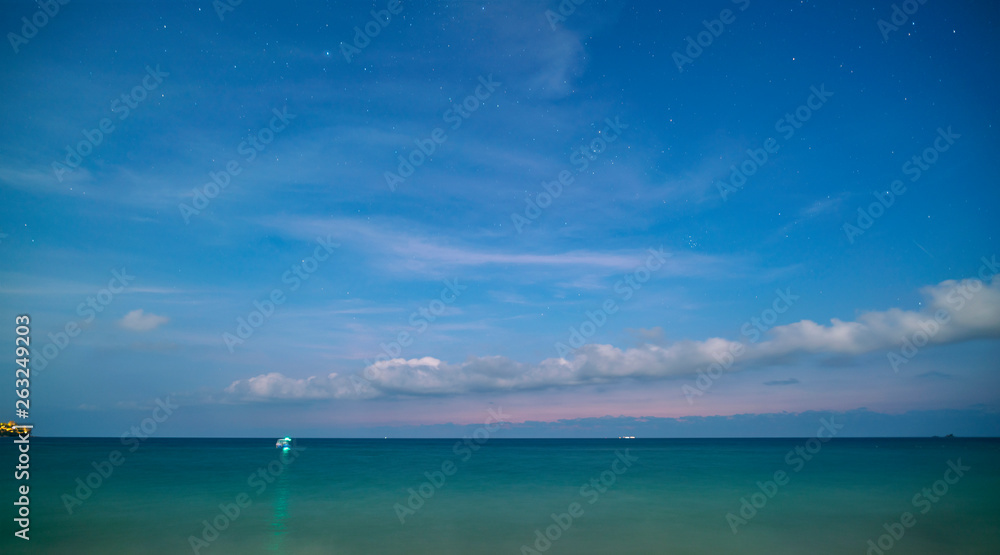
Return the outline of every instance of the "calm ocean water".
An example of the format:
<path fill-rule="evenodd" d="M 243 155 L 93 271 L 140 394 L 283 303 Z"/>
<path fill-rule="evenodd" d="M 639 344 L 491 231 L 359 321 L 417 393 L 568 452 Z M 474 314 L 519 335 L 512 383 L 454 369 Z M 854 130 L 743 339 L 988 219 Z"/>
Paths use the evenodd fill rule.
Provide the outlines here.
<path fill-rule="evenodd" d="M 5 437 L 0 455 L 0 497 L 5 501 L 2 553 L 194 553 L 193 538 L 200 554 L 267 553 L 306 554 L 632 554 L 970 553 L 1000 554 L 1000 441 L 963 439 L 838 439 L 822 444 L 801 439 L 714 440 L 530 440 L 492 439 L 475 451 L 455 440 L 299 440 L 291 453 L 282 454 L 271 440 L 150 439 L 133 452 L 116 439 L 32 439 L 30 454 L 30 542 L 13 538 L 16 451 Z"/>

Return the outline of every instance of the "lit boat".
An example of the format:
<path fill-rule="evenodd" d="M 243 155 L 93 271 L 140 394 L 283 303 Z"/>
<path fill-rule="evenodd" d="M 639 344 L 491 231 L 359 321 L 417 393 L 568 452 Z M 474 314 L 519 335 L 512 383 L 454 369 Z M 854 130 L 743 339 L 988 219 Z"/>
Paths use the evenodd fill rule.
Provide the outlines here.
<path fill-rule="evenodd" d="M 283 437 L 285 438 L 278 439 L 276 443 L 276 448 L 281 448 L 285 451 L 290 450 L 292 445 L 292 439 L 289 437 Z"/>

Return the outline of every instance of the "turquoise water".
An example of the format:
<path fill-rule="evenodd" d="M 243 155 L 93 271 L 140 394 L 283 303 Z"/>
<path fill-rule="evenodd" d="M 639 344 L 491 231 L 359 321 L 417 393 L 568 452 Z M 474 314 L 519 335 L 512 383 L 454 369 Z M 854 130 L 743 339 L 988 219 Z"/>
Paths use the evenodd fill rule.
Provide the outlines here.
<path fill-rule="evenodd" d="M 869 540 L 875 541 L 908 510 L 914 518 L 885 553 L 1000 553 L 1000 441 L 961 439 L 836 439 L 824 444 L 793 439 L 719 440 L 536 440 L 491 439 L 475 452 L 454 440 L 298 440 L 294 451 L 282 455 L 271 440 L 150 439 L 133 452 L 116 439 L 34 439 L 30 450 L 30 542 L 13 538 L 16 454 L 9 439 L 2 441 L 0 493 L 4 508 L 2 553 L 194 553 L 190 537 L 201 537 L 200 554 L 265 553 L 310 554 L 506 554 L 531 553 L 568 554 L 867 553 Z M 74 495 L 78 478 L 98 484 L 94 461 L 108 476 L 69 513 L 62 495 Z M 742 497 L 761 506 L 733 531 L 726 514 L 739 515 Z M 941 494 L 946 477 L 953 482 L 934 503 L 920 491 L 936 483 Z M 796 447 L 818 449 L 808 461 L 793 452 Z M 968 468 L 961 477 L 949 470 L 948 460 Z M 216 537 L 202 522 L 214 520 L 223 528 Z M 116 466 L 107 461 L 116 449 L 123 455 Z"/>

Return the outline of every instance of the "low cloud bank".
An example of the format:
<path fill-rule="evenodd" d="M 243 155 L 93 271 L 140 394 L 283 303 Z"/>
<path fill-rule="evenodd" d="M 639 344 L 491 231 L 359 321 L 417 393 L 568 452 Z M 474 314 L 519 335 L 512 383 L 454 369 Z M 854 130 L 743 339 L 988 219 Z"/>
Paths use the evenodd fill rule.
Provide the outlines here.
<path fill-rule="evenodd" d="M 462 363 L 450 363 L 431 357 L 379 361 L 366 368 L 362 374 L 333 374 L 298 379 L 275 372 L 235 381 L 225 389 L 223 398 L 231 402 L 338 399 L 363 399 L 387 396 L 437 396 L 484 392 L 519 391 L 613 383 L 624 380 L 655 380 L 691 376 L 733 350 L 742 353 L 729 371 L 743 370 L 804 354 L 859 355 L 875 351 L 897 349 L 904 340 L 939 345 L 1000 336 L 1000 280 L 948 280 L 921 290 L 926 302 L 920 311 L 893 309 L 861 313 L 854 322 L 832 319 L 828 325 L 806 320 L 772 328 L 760 342 L 749 343 L 715 337 L 699 341 L 685 340 L 662 346 L 648 344 L 624 350 L 610 345 L 588 344 L 576 350 L 570 358 L 550 358 L 533 365 L 498 356 L 471 357 Z"/>

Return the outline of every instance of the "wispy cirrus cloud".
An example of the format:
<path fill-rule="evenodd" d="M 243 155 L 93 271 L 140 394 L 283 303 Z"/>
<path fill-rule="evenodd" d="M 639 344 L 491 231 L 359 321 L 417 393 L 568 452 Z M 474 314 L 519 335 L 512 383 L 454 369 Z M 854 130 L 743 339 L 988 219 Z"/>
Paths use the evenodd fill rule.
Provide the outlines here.
<path fill-rule="evenodd" d="M 823 214 L 834 212 L 840 207 L 847 198 L 846 194 L 843 193 L 835 196 L 828 195 L 824 198 L 816 201 L 801 210 L 800 215 L 805 218 L 813 217 Z"/>
<path fill-rule="evenodd" d="M 311 240 L 318 236 L 332 235 L 367 252 L 380 252 L 379 261 L 387 271 L 424 274 L 437 277 L 456 271 L 466 271 L 477 268 L 498 267 L 542 268 L 564 272 L 567 277 L 572 276 L 567 284 L 578 283 L 593 287 L 587 275 L 607 276 L 633 270 L 648 258 L 651 248 L 667 259 L 663 267 L 657 270 L 657 277 L 715 277 L 745 270 L 753 264 L 747 257 L 735 255 L 724 256 L 681 251 L 667 251 L 660 245 L 649 245 L 646 249 L 598 250 L 577 249 L 558 252 L 534 252 L 504 248 L 501 238 L 496 239 L 497 247 L 473 246 L 463 240 L 434 233 L 426 229 L 414 229 L 390 220 L 335 218 L 272 218 L 259 220 L 262 225 L 301 240 Z M 763 269 L 761 275 L 770 275 L 774 270 Z"/>

